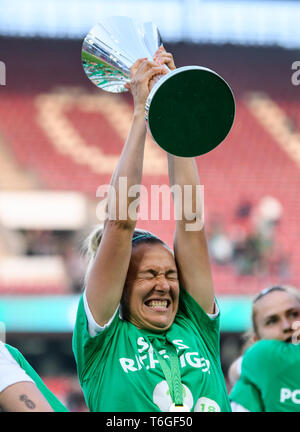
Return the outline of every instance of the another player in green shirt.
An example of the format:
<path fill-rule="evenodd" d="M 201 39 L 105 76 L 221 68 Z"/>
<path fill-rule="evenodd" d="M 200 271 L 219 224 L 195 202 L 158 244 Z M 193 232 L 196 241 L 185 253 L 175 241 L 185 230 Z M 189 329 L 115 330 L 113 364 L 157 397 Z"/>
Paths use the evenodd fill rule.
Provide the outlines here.
<path fill-rule="evenodd" d="M 136 230 L 136 219 L 131 211 L 137 199 L 130 197 L 129 189 L 141 184 L 146 130 L 144 115 L 145 104 L 153 78 L 157 75 L 166 73 L 165 69 L 155 62 L 140 58 L 131 69 L 132 75 L 130 86 L 134 101 L 134 114 L 130 133 L 111 181 L 116 200 L 108 193 L 108 214 L 103 230 L 97 230 L 91 238 L 91 262 L 86 279 L 86 288 L 80 301 L 73 339 L 73 348 L 77 364 L 79 379 L 90 411 L 123 412 L 188 411 L 214 412 L 231 410 L 220 362 L 219 339 L 219 312 L 215 301 L 210 264 L 203 224 L 203 202 L 199 205 L 199 180 L 195 161 L 191 158 L 182 158 L 168 155 L 170 185 L 178 185 L 184 193 L 184 186 L 189 185 L 192 193 L 189 199 L 189 211 L 184 211 L 181 207 L 182 219 L 176 221 L 174 252 L 161 240 L 150 233 Z M 157 54 L 157 61 L 164 63 L 171 69 L 175 68 L 172 56 L 161 48 Z M 121 196 L 119 181 L 126 177 L 126 187 Z M 175 209 L 180 209 L 178 200 L 174 193 Z M 126 208 L 121 219 L 119 210 Z"/>
<path fill-rule="evenodd" d="M 300 343 L 295 345 L 292 343 L 274 340 L 261 340 L 248 349 L 243 357 L 240 381 L 236 385 L 231 395 L 233 400 L 238 400 L 241 405 L 245 407 L 250 411 L 279 412 L 281 411 L 290 412 L 300 412 Z M 247 393 L 239 388 L 239 386 L 249 386 Z"/>
<path fill-rule="evenodd" d="M 293 367 L 299 360 L 299 350 L 296 345 L 300 342 L 299 338 L 300 330 L 300 293 L 296 288 L 288 286 L 273 286 L 262 291 L 253 301 L 253 311 L 252 315 L 253 329 L 251 338 L 254 345 L 240 358 L 231 366 L 229 376 L 232 381 L 236 381 L 230 394 L 231 403 L 233 411 L 249 411 L 253 412 L 268 411 L 297 410 L 297 403 L 291 404 L 287 401 L 283 404 L 277 402 L 282 399 L 278 397 L 278 386 L 293 395 L 295 391 L 297 396 L 297 384 L 299 390 L 299 376 Z M 292 376 L 295 384 L 291 387 L 285 381 L 289 382 Z M 271 399 L 271 392 L 275 399 Z M 282 342 L 277 344 L 276 340 Z M 261 341 L 268 339 L 271 341 Z"/>

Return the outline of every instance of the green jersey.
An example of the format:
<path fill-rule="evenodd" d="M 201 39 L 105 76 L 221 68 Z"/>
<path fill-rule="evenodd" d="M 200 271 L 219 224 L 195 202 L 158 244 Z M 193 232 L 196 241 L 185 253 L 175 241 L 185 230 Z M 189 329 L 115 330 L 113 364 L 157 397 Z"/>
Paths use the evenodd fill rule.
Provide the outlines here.
<path fill-rule="evenodd" d="M 230 394 L 230 400 L 251 411 L 281 412 L 279 411 L 291 412 L 300 411 L 300 344 L 296 345 L 276 340 L 263 340 L 256 343 L 246 351 L 243 357 L 240 380 L 234 386 Z"/>
<path fill-rule="evenodd" d="M 260 412 L 264 411 L 263 403 L 261 399 L 261 396 L 258 389 L 250 382 L 243 376 L 238 380 L 231 391 L 230 396 L 231 403 L 233 411 L 241 411 Z"/>
<path fill-rule="evenodd" d="M 35 383 L 38 388 L 55 412 L 67 412 L 67 409 L 47 387 L 39 376 L 20 352 L 15 348 L 7 344 L 0 342 L 0 392 L 6 389 L 5 388 L 18 382 L 27 381 Z"/>
<path fill-rule="evenodd" d="M 87 318 L 88 314 L 85 293 L 80 299 L 73 338 L 73 348 L 78 370 L 79 379 L 89 410 L 96 412 L 150 412 L 169 411 L 172 401 L 168 385 L 157 355 L 161 355 L 169 362 L 167 345 L 171 344 L 176 348 L 181 376 L 183 392 L 183 402 L 192 411 L 231 411 L 230 404 L 220 363 L 219 340 L 219 314 L 212 319 L 185 290 L 181 288 L 180 295 L 179 308 L 172 326 L 165 332 L 153 332 L 143 329 L 139 329 L 116 313 L 109 324 L 92 336 Z"/>

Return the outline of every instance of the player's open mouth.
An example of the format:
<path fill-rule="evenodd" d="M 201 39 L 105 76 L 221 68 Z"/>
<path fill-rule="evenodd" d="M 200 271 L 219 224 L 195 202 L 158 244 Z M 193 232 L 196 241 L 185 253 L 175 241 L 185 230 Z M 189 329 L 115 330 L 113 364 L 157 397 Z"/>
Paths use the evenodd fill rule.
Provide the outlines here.
<path fill-rule="evenodd" d="M 285 339 L 285 342 L 290 343 L 292 342 L 292 336 L 288 337 L 290 338 Z"/>
<path fill-rule="evenodd" d="M 153 299 L 146 301 L 145 304 L 148 308 L 153 309 L 151 310 L 162 311 L 167 310 L 171 302 L 167 299 L 162 300 L 156 299 Z"/>

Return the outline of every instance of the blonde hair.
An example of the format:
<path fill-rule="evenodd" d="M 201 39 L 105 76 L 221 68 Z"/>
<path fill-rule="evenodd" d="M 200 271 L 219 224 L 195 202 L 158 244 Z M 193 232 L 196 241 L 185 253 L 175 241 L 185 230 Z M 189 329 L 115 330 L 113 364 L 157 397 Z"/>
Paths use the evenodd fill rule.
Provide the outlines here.
<path fill-rule="evenodd" d="M 84 254 L 88 261 L 87 268 L 84 279 L 84 284 L 86 287 L 87 279 L 95 259 L 96 255 L 98 249 L 102 238 L 104 227 L 104 225 L 97 225 L 90 233 L 86 238 L 83 243 L 82 248 L 82 253 Z"/>
<path fill-rule="evenodd" d="M 91 232 L 85 240 L 83 244 L 83 250 L 86 256 L 91 259 L 95 257 L 101 241 L 103 233 L 104 226 L 102 225 L 97 225 Z"/>

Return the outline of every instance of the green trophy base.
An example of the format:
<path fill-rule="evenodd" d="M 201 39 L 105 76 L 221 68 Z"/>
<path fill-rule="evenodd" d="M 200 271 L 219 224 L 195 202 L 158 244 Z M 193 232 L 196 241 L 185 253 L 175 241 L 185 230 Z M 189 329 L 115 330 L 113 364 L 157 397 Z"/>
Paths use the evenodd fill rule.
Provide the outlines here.
<path fill-rule="evenodd" d="M 148 129 L 156 143 L 167 152 L 177 156 L 186 157 L 193 157 L 202 155 L 211 151 L 223 141 L 231 129 L 235 114 L 235 103 L 232 91 L 224 79 L 214 72 L 206 68 L 198 66 L 186 66 L 170 72 L 158 81 L 151 91 L 147 100 L 146 109 L 146 117 Z"/>

